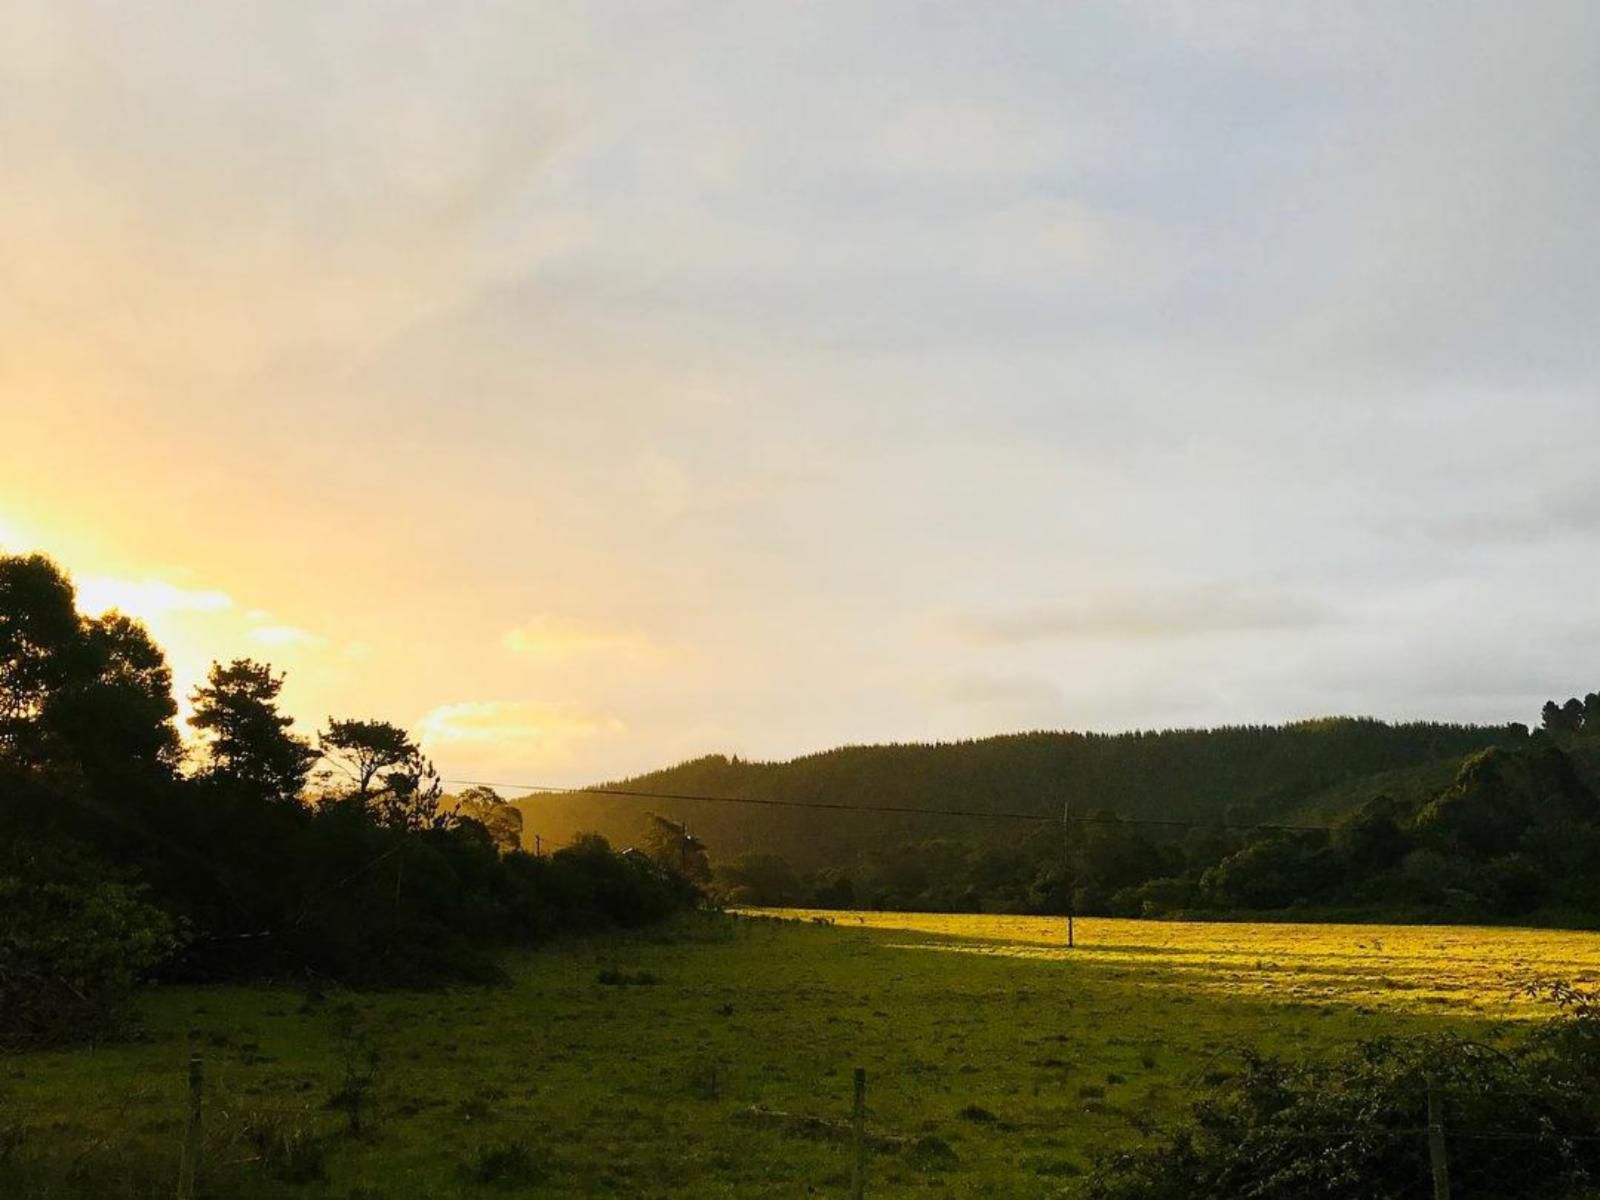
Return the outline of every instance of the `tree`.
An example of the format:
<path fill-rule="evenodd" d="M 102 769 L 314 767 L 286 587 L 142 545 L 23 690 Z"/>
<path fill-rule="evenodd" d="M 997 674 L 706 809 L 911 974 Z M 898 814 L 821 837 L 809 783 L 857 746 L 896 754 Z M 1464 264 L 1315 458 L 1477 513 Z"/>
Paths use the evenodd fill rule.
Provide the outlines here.
<path fill-rule="evenodd" d="M 1562 707 L 1562 712 L 1569 732 L 1578 733 L 1583 729 L 1585 714 L 1585 707 L 1583 702 L 1574 697 L 1568 699 Z"/>
<path fill-rule="evenodd" d="M 276 703 L 285 677 L 273 673 L 270 665 L 247 659 L 236 659 L 225 667 L 213 662 L 206 683 L 197 687 L 191 697 L 190 724 L 205 736 L 208 761 L 204 776 L 243 787 L 270 801 L 297 803 L 317 753 L 306 741 L 289 732 L 293 719 L 279 713 Z"/>
<path fill-rule="evenodd" d="M 1574 698 L 1561 705 L 1553 700 L 1546 702 L 1541 711 L 1542 726 L 1547 732 L 1557 735 L 1572 734 L 1578 732 L 1582 725 L 1584 714 L 1584 704 Z"/>
<path fill-rule="evenodd" d="M 27 763 L 68 763 L 87 769 L 155 769 L 170 773 L 179 758 L 171 675 L 164 656 L 140 623 L 114 611 L 92 619 L 77 614 L 74 588 L 62 569 L 43 555 L 0 556 L 0 753 Z"/>
<path fill-rule="evenodd" d="M 484 827 L 497 848 L 504 854 L 521 848 L 524 822 L 521 810 L 505 801 L 491 788 L 473 785 L 456 797 L 455 812 L 458 817 L 475 822 Z"/>
<path fill-rule="evenodd" d="M 1565 719 L 1560 705 L 1553 700 L 1549 700 L 1541 707 L 1541 726 L 1547 733 L 1558 734 L 1565 732 Z"/>
<path fill-rule="evenodd" d="M 802 889 L 791 865 L 783 857 L 773 854 L 754 852 L 742 855 L 732 862 L 719 866 L 716 871 L 717 890 L 728 903 L 772 906 L 797 903 L 802 897 Z"/>
<path fill-rule="evenodd" d="M 328 728 L 318 733 L 318 749 L 322 757 L 347 776 L 355 788 L 355 794 L 365 800 L 382 773 L 403 767 L 418 749 L 406 731 L 388 721 L 351 719 L 341 720 L 330 718 Z"/>
<path fill-rule="evenodd" d="M 645 837 L 645 851 L 649 857 L 663 867 L 693 882 L 702 883 L 709 881 L 711 874 L 707 850 L 704 844 L 690 832 L 685 824 L 650 812 Z"/>
<path fill-rule="evenodd" d="M 379 822 L 389 827 L 410 832 L 449 827 L 455 818 L 441 809 L 442 783 L 431 761 L 413 748 L 404 761 L 382 776 L 383 788 L 369 798 L 368 807 Z"/>
<path fill-rule="evenodd" d="M 0 557 L 0 750 L 17 750 L 23 745 L 51 695 L 61 690 L 70 674 L 70 660 L 81 639 L 81 624 L 76 612 L 74 590 L 67 576 L 47 557 L 36 555 Z"/>
<path fill-rule="evenodd" d="M 173 770 L 181 758 L 181 744 L 174 722 L 178 712 L 172 691 L 172 675 L 164 655 L 142 624 L 122 614 L 113 612 L 84 622 L 79 676 L 60 695 L 49 718 L 52 730 L 75 749 L 79 761 L 90 768 L 138 764 Z"/>
<path fill-rule="evenodd" d="M 1592 692 L 1585 695 L 1583 702 L 1583 728 L 1591 733 L 1600 733 L 1600 693 Z"/>
<path fill-rule="evenodd" d="M 1386 795 L 1380 795 L 1337 823 L 1332 831 L 1332 843 L 1347 872 L 1360 876 L 1387 870 L 1401 860 L 1410 848 L 1409 840 L 1396 819 L 1397 808 L 1393 799 Z"/>

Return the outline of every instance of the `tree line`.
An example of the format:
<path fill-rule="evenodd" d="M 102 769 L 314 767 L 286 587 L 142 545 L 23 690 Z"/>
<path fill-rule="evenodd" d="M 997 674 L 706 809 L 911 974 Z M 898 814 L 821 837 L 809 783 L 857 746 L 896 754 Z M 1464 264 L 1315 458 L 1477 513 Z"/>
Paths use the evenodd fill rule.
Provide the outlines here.
<path fill-rule="evenodd" d="M 1045 817 L 1103 811 L 1129 818 L 1185 819 L 1240 824 L 1271 822 L 1319 823 L 1349 811 L 1373 795 L 1385 776 L 1424 771 L 1440 787 L 1463 756 L 1498 744 L 1518 745 L 1529 736 L 1526 725 L 1481 726 L 1431 722 L 1393 723 L 1364 718 L 1328 718 L 1287 724 L 1121 733 L 1034 732 L 931 745 L 901 744 L 844 747 L 786 762 L 763 762 L 713 755 L 604 786 L 629 791 L 735 796 L 769 801 L 895 807 L 933 813 L 943 810 L 989 813 L 1018 811 Z M 702 837 L 724 861 L 750 854 L 779 854 L 802 871 L 853 868 L 864 852 L 953 837 L 970 843 L 1005 844 L 1016 831 L 1010 822 L 869 811 L 836 813 L 824 822 L 803 808 L 760 807 L 674 801 L 670 813 Z M 585 829 L 630 836 L 640 820 L 640 800 L 580 792 L 518 799 L 530 830 L 559 841 Z"/>
<path fill-rule="evenodd" d="M 214 664 L 190 698 L 196 746 L 183 746 L 167 659 L 140 623 L 122 614 L 81 615 L 70 577 L 48 557 L 0 556 L 0 903 L 7 915 L 0 937 L 0 1043 L 96 1036 L 116 1025 L 133 982 L 151 973 L 193 979 L 269 975 L 379 985 L 495 980 L 495 948 L 538 941 L 560 931 L 641 924 L 696 901 L 695 887 L 645 854 L 621 854 L 596 834 L 545 858 L 522 850 L 520 813 L 486 788 L 448 797 L 431 762 L 404 728 L 375 718 L 330 719 L 313 741 L 297 735 L 279 705 L 284 675 L 253 659 Z"/>
<path fill-rule="evenodd" d="M 1067 824 L 1043 822 L 1008 838 L 943 837 L 868 848 L 846 865 L 801 869 L 779 853 L 757 852 L 734 856 L 714 869 L 711 891 L 728 903 L 902 910 L 1104 915 L 1136 917 L 1294 911 L 1374 919 L 1538 919 L 1585 924 L 1600 920 L 1600 804 L 1593 785 L 1600 776 L 1600 741 L 1539 731 L 1466 755 L 1442 778 L 1432 768 L 1372 785 L 1370 797 L 1325 826 L 1241 828 L 1199 821 L 1189 825 L 1146 824 L 1103 809 Z"/>

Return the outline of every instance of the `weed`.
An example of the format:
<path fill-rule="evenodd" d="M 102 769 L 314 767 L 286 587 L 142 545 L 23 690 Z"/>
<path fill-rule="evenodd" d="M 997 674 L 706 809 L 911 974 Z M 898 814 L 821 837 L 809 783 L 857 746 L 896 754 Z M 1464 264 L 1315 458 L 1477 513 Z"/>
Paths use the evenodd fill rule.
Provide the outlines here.
<path fill-rule="evenodd" d="M 326 1177 L 326 1146 L 311 1127 L 308 1114 L 282 1113 L 249 1114 L 242 1121 L 241 1138 L 256 1151 L 256 1162 L 267 1175 L 282 1182 L 297 1185 L 320 1181 Z"/>
<path fill-rule="evenodd" d="M 462 1170 L 469 1180 L 482 1185 L 508 1188 L 531 1186 L 544 1180 L 546 1172 L 528 1148 L 519 1141 L 480 1146 Z"/>
<path fill-rule="evenodd" d="M 614 986 L 648 986 L 658 984 L 659 978 L 649 971 L 630 971 L 621 969 L 609 968 L 601 971 L 597 977 L 597 982 L 603 985 Z"/>
<path fill-rule="evenodd" d="M 918 1170 L 931 1173 L 948 1171 L 958 1167 L 960 1160 L 958 1154 L 947 1141 L 936 1135 L 929 1134 L 918 1137 L 907 1150 L 906 1157 L 908 1162 Z"/>

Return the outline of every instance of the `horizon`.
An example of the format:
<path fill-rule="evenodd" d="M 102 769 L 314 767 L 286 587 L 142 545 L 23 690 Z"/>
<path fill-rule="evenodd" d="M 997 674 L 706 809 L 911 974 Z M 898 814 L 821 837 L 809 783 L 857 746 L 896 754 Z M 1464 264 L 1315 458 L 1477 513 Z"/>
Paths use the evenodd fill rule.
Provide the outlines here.
<path fill-rule="evenodd" d="M 1533 721 L 1600 653 L 1600 625 L 1583 604 L 1600 586 L 1600 492 L 1587 449 L 1600 432 L 1593 312 L 1600 308 L 1600 174 L 1593 166 L 1600 8 L 1572 1 L 1526 15 L 1491 2 L 1390 11 L 1240 4 L 1216 21 L 1183 4 L 1012 11 L 1008 20 L 901 4 L 750 11 L 693 4 L 496 7 L 471 20 L 219 5 L 132 13 L 71 2 L 8 10 L 0 43 L 0 236 L 0 552 L 43 551 L 73 573 L 86 611 L 116 607 L 146 623 L 171 660 L 180 705 L 211 661 L 253 656 L 287 672 L 284 706 L 308 735 L 330 717 L 383 717 L 413 731 L 447 778 L 617 780 L 714 753 L 773 763 L 853 744 L 940 744 L 1028 731 L 1123 731 L 1287 723 L 1335 712 L 1492 725 Z"/>

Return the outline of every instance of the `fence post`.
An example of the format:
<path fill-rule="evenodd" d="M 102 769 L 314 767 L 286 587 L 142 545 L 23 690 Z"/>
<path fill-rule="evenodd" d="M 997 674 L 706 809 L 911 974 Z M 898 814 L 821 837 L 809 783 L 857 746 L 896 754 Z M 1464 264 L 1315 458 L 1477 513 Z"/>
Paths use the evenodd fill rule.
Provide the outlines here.
<path fill-rule="evenodd" d="M 1075 891 L 1071 868 L 1070 815 L 1071 802 L 1070 797 L 1064 801 L 1062 822 L 1063 840 L 1063 878 L 1066 891 L 1067 946 L 1074 949 L 1075 943 L 1074 919 Z"/>
<path fill-rule="evenodd" d="M 866 1074 L 863 1068 L 857 1067 L 854 1071 L 853 1142 L 854 1159 L 851 1196 L 853 1200 L 864 1200 L 866 1180 L 865 1094 L 866 1086 Z"/>
<path fill-rule="evenodd" d="M 1445 1144 L 1441 1101 L 1431 1075 L 1427 1081 L 1428 1140 L 1434 1200 L 1449 1200 L 1450 1194 L 1449 1172 Z"/>
<path fill-rule="evenodd" d="M 203 1060 L 201 1054 L 191 1054 L 188 1071 L 189 1093 L 189 1107 L 184 1135 L 177 1188 L 177 1200 L 192 1200 L 195 1191 L 200 1149 L 203 1085 Z"/>

